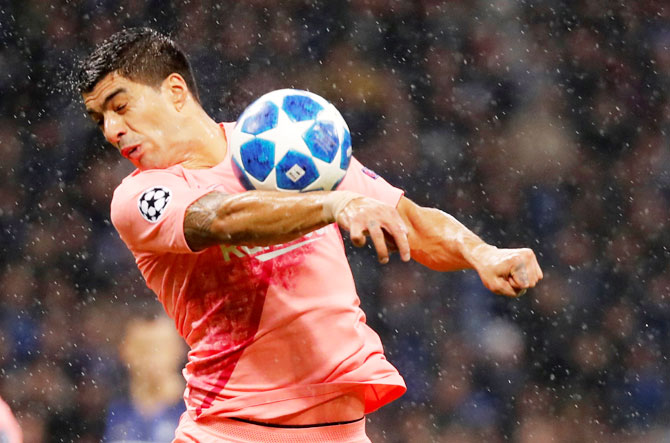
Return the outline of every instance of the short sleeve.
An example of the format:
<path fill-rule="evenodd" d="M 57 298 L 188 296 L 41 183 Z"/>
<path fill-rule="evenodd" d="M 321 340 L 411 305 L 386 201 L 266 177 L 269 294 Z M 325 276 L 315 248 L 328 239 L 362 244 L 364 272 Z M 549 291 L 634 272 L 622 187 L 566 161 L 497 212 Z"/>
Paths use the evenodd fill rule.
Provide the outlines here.
<path fill-rule="evenodd" d="M 185 238 L 183 227 L 186 209 L 196 200 L 211 191 L 210 189 L 191 186 L 179 170 L 152 170 L 136 173 L 126 178 L 115 190 L 111 205 L 111 218 L 114 226 L 123 240 L 131 251 L 140 252 L 158 252 L 191 253 Z"/>
<path fill-rule="evenodd" d="M 346 175 L 340 186 L 336 190 L 344 190 L 356 192 L 375 199 L 381 202 L 396 207 L 404 193 L 404 191 L 391 185 L 379 175 L 364 166 L 356 159 L 353 156 Z"/>

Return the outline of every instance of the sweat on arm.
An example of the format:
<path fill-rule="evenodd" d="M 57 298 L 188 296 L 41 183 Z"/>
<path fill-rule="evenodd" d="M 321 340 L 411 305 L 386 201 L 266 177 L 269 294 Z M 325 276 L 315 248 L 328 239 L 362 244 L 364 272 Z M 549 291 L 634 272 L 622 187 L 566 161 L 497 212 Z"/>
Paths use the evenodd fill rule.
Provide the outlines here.
<path fill-rule="evenodd" d="M 171 170 L 158 170 L 132 176 L 121 184 L 115 193 L 112 202 L 112 222 L 122 238 L 131 250 L 149 252 L 191 253 L 219 244 L 261 246 L 287 242 L 335 221 L 333 210 L 338 212 L 337 202 L 347 202 L 358 196 L 351 193 L 314 192 L 309 195 L 294 195 L 275 192 L 251 191 L 238 194 L 228 194 L 211 189 L 189 186 L 188 181 Z"/>
<path fill-rule="evenodd" d="M 380 259 L 386 260 L 386 253 L 377 243 L 382 229 L 386 229 L 407 252 L 405 257 L 409 258 L 406 234 L 399 226 L 403 224 L 395 209 L 356 193 L 347 191 L 317 192 L 298 194 L 264 191 L 252 191 L 230 194 L 206 187 L 190 186 L 188 179 L 181 175 L 179 169 L 149 171 L 130 176 L 116 189 L 112 203 L 112 220 L 121 237 L 131 250 L 141 252 L 191 253 L 220 244 L 254 246 L 264 246 L 288 242 L 338 220 L 343 228 L 355 231 L 367 226 L 374 220 L 374 227 L 367 232 L 381 253 Z"/>
<path fill-rule="evenodd" d="M 352 241 L 358 246 L 363 246 L 366 236 L 370 237 L 382 262 L 388 261 L 388 251 L 385 244 L 385 235 L 390 236 L 397 245 L 403 260 L 407 261 L 410 257 L 406 230 L 400 217 L 394 208 L 377 201 L 349 191 L 313 192 L 302 194 L 291 194 L 267 191 L 250 191 L 239 194 L 229 195 L 217 192 L 213 192 L 202 197 L 189 206 L 184 217 L 184 235 L 191 249 L 195 251 L 217 244 L 264 246 L 292 241 L 314 230 L 335 222 L 351 233 Z"/>
<path fill-rule="evenodd" d="M 184 219 L 184 235 L 191 249 L 195 251 L 218 244 L 224 244 L 254 246 L 264 246 L 287 242 L 334 222 L 342 207 L 359 196 L 349 192 L 312 192 L 308 194 L 291 194 L 268 191 L 250 191 L 239 194 L 230 195 L 215 191 L 200 198 L 188 207 Z"/>

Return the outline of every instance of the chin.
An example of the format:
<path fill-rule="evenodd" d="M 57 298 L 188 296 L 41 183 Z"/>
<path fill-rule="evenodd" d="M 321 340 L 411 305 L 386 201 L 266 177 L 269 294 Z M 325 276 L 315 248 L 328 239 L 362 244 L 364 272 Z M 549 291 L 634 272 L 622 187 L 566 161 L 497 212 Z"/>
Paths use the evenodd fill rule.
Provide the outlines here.
<path fill-rule="evenodd" d="M 160 163 L 155 161 L 150 158 L 147 158 L 147 156 L 142 156 L 138 161 L 134 163 L 137 168 L 141 170 L 156 169 L 160 169 L 165 167 L 160 164 Z"/>

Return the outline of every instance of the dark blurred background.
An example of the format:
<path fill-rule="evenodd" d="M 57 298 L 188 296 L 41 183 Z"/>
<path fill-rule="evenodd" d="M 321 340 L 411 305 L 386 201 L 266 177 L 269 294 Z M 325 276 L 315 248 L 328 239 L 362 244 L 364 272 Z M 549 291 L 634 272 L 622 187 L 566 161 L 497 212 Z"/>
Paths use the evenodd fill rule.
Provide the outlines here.
<path fill-rule="evenodd" d="M 144 284 L 131 257 L 109 223 L 111 191 L 131 169 L 106 145 L 68 84 L 69 71 L 94 45 L 122 27 L 146 25 L 171 34 L 190 55 L 206 109 L 219 120 L 233 121 L 256 96 L 273 89 L 294 87 L 320 93 L 341 109 L 351 129 L 355 155 L 418 203 L 442 208 L 496 246 L 532 246 L 544 270 L 545 280 L 521 299 L 506 299 L 486 292 L 473 271 L 442 274 L 396 260 L 385 266 L 377 265 L 373 251 L 348 249 L 368 322 L 381 334 L 389 358 L 404 374 L 410 391 L 403 398 L 368 417 L 368 430 L 373 442 L 670 442 L 670 361 L 670 231 L 667 224 L 670 200 L 670 5 L 665 1 L 555 0 L 414 0 L 157 1 L 110 0 L 52 1 L 0 1 L 0 395 L 11 405 L 23 426 L 26 442 L 100 441 L 108 427 L 110 404 L 129 394 L 129 368 L 119 353 L 126 323 L 139 316 L 155 316 L 163 310 Z"/>

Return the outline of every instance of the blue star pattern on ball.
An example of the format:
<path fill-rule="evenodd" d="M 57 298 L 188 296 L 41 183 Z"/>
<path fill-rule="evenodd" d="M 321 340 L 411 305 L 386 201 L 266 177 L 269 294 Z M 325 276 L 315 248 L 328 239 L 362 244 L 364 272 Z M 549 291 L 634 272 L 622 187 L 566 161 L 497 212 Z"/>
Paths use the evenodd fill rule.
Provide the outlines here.
<path fill-rule="evenodd" d="M 316 121 L 303 136 L 305 143 L 315 157 L 326 162 L 331 162 L 337 154 L 340 143 L 333 124 L 334 123 L 328 122 Z"/>
<path fill-rule="evenodd" d="M 281 189 L 292 190 L 300 190 L 313 183 L 318 177 L 318 172 L 313 160 L 310 156 L 294 151 L 290 151 L 277 163 L 277 184 Z"/>
<path fill-rule="evenodd" d="M 256 135 L 273 128 L 277 125 L 278 117 L 278 107 L 273 103 L 268 101 L 263 103 L 250 115 L 244 121 L 242 127 L 242 131 L 249 134 Z"/>
<path fill-rule="evenodd" d="M 242 164 L 245 170 L 255 178 L 260 181 L 265 180 L 272 170 L 275 164 L 275 144 L 271 141 L 259 138 L 255 138 L 243 144 L 240 149 Z"/>
<path fill-rule="evenodd" d="M 283 99 L 282 108 L 292 121 L 302 121 L 315 119 L 317 115 L 324 107 L 318 103 L 311 97 L 304 95 L 288 95 Z"/>
<path fill-rule="evenodd" d="M 348 129 L 345 129 L 344 134 L 344 138 L 341 145 L 341 153 L 340 168 L 346 171 L 349 165 L 351 159 L 352 153 L 352 146 L 350 132 Z"/>

